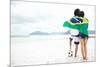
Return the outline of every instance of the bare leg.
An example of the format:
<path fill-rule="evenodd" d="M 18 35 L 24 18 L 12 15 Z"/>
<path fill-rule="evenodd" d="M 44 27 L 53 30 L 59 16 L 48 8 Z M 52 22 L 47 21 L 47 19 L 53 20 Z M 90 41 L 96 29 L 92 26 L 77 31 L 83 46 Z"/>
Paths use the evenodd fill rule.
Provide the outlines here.
<path fill-rule="evenodd" d="M 75 48 L 75 57 L 77 57 L 78 45 L 76 45 Z"/>
<path fill-rule="evenodd" d="M 72 49 L 72 38 L 69 38 L 70 42 L 70 52 Z"/>
<path fill-rule="evenodd" d="M 83 59 L 84 59 L 85 55 L 84 52 L 84 39 L 81 39 L 81 51 Z"/>
<path fill-rule="evenodd" d="M 84 46 L 84 50 L 85 56 L 85 60 L 87 60 L 87 43 L 88 39 L 86 38 L 85 37 L 84 44 L 85 42 Z"/>
<path fill-rule="evenodd" d="M 68 55 L 69 57 L 73 56 L 72 45 L 72 38 L 69 38 L 70 43 L 69 46 L 69 50 Z"/>

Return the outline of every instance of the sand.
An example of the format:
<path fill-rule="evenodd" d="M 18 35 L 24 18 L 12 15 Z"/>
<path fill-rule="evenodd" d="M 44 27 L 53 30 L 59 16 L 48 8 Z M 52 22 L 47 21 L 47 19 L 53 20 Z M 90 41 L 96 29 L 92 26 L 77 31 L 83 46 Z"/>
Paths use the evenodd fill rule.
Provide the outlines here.
<path fill-rule="evenodd" d="M 80 44 L 79 47 L 78 54 L 76 58 L 74 57 L 68 57 L 69 45 L 69 41 L 68 37 L 63 36 L 65 37 L 59 36 L 61 37 L 54 36 L 56 37 L 52 36 L 41 36 L 43 37 L 39 36 L 29 36 L 27 37 L 11 37 L 11 64 L 12 66 L 27 65 L 34 65 L 49 64 L 67 63 L 82 62 L 83 62 L 80 49 Z M 89 38 L 87 45 L 88 49 L 88 61 L 93 61 L 97 60 L 94 58 L 96 57 L 95 54 L 95 38 Z M 75 46 L 73 43 L 73 51 Z"/>

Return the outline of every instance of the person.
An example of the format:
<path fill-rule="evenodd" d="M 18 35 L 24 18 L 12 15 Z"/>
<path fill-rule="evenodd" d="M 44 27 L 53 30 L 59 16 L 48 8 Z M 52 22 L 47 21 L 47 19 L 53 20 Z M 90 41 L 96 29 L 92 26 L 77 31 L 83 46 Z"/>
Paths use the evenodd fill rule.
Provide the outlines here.
<path fill-rule="evenodd" d="M 69 46 L 70 46 L 68 54 L 69 57 L 73 56 L 72 45 L 72 41 L 74 41 L 75 47 L 75 53 L 74 57 L 77 57 L 78 46 L 80 41 L 79 36 L 79 31 L 75 29 L 70 29 L 70 35 L 71 35 L 69 39 L 70 43 Z M 82 21 L 83 20 L 79 18 L 80 9 L 75 9 L 74 13 L 74 17 L 71 18 L 70 21 L 75 24 L 76 23 L 81 23 Z"/>
<path fill-rule="evenodd" d="M 80 40 L 81 46 L 81 50 L 82 56 L 84 61 L 87 61 L 87 44 L 88 38 L 88 22 L 89 22 L 87 18 L 84 17 L 85 13 L 84 15 L 84 11 L 81 11 L 79 17 L 81 17 L 82 20 L 83 18 L 83 23 L 86 23 L 87 25 L 87 26 L 84 26 L 85 29 L 84 30 L 82 26 L 81 28 L 80 26 L 80 29 L 83 29 L 84 32 L 85 30 L 86 34 L 82 32 L 79 33 Z"/>
<path fill-rule="evenodd" d="M 69 20 L 64 22 L 63 26 L 66 27 L 73 29 L 75 29 L 79 31 L 79 34 L 81 46 L 81 51 L 82 57 L 84 61 L 87 61 L 87 48 L 88 34 L 88 28 L 89 20 L 83 16 L 85 15 L 84 11 L 80 11 L 79 16 L 80 19 L 82 19 L 82 23 L 74 23 L 76 24 L 73 23 Z"/>

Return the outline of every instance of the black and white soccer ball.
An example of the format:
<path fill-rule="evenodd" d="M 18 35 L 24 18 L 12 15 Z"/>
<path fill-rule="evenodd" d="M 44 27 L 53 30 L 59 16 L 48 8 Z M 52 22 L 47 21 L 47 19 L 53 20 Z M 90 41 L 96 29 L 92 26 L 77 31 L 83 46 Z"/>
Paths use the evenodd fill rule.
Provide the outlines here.
<path fill-rule="evenodd" d="M 68 57 L 72 57 L 73 55 L 73 51 L 69 51 L 68 53 Z"/>

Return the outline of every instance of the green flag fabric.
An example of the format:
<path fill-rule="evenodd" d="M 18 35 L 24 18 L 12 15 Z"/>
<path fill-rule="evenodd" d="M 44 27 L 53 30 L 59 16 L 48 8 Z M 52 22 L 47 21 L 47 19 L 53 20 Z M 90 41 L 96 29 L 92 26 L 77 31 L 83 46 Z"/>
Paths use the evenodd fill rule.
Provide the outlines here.
<path fill-rule="evenodd" d="M 79 30 L 79 32 L 84 33 L 82 34 L 88 35 L 88 22 L 89 22 L 87 18 L 81 18 L 83 19 L 83 23 L 73 23 L 69 20 L 70 21 L 65 21 L 63 25 L 65 27 L 69 27 L 70 28 Z"/>

